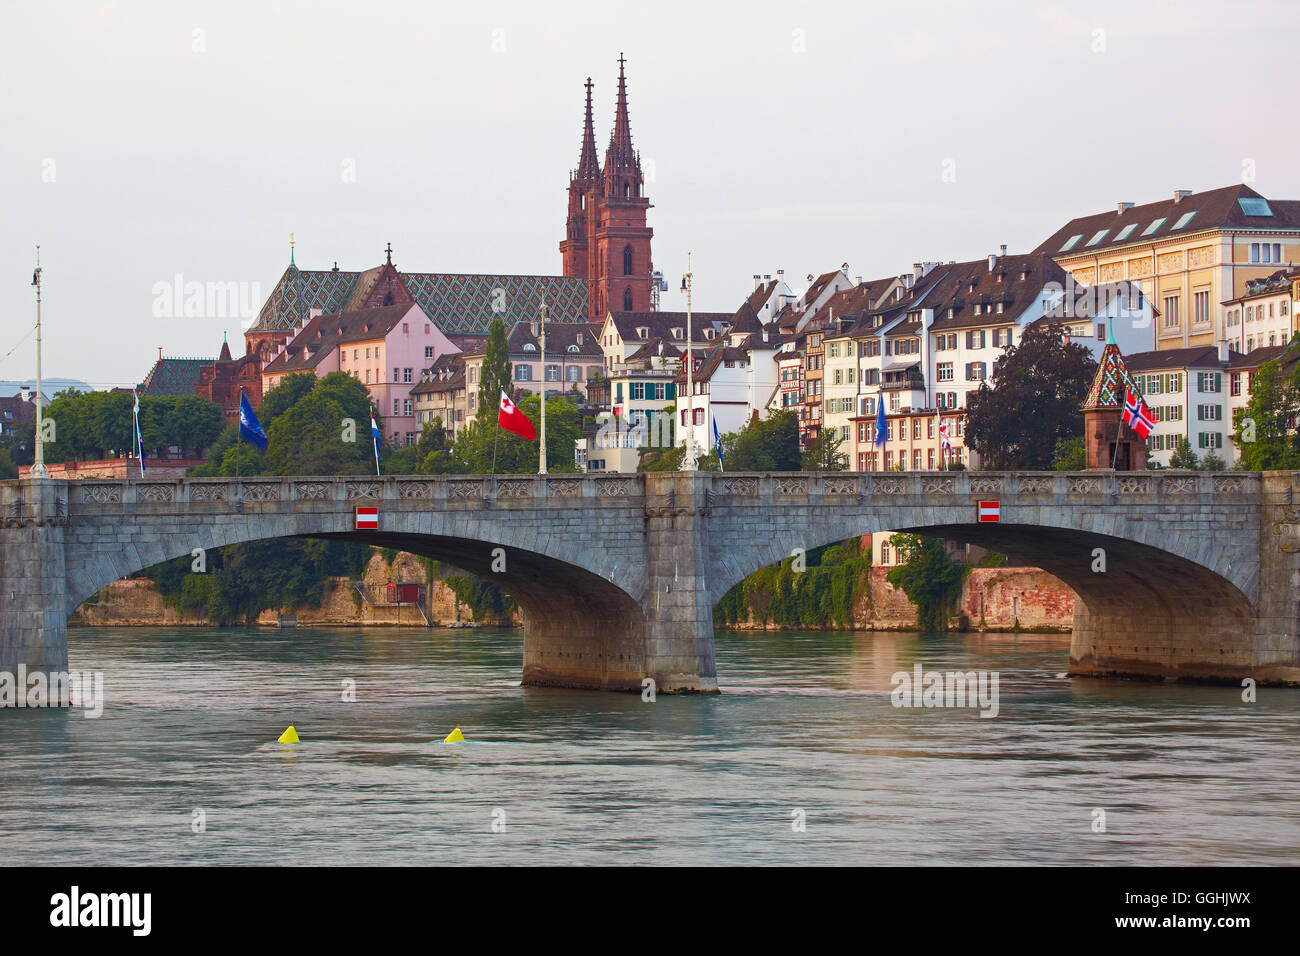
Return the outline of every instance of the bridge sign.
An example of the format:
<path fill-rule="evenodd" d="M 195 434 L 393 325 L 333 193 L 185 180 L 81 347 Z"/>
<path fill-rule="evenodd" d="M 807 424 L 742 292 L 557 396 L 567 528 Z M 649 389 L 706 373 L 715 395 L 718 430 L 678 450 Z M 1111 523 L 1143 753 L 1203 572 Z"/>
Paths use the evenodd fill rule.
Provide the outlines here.
<path fill-rule="evenodd" d="M 1000 503 L 997 501 L 979 501 L 978 520 L 981 523 L 989 522 L 996 523 L 1000 521 Z"/>
<path fill-rule="evenodd" d="M 362 506 L 356 508 L 355 525 L 355 530 L 378 530 L 379 526 L 379 521 L 378 508 L 374 506 Z"/>

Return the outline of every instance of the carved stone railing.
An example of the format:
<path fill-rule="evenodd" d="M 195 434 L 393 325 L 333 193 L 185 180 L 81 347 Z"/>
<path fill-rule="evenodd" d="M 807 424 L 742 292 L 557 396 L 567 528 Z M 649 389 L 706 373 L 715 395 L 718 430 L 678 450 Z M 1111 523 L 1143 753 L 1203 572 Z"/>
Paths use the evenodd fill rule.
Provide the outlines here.
<path fill-rule="evenodd" d="M 645 500 L 647 483 L 644 474 L 605 474 L 288 477 L 259 475 L 236 478 L 74 480 L 66 483 L 69 514 L 154 512 L 297 511 L 349 510 L 364 505 L 416 509 L 606 507 Z M 1040 506 L 1054 501 L 1064 506 L 1087 503 L 1100 507 L 1128 502 L 1219 503 L 1232 508 L 1260 502 L 1262 485 L 1259 472 L 1144 471 L 1140 472 L 973 472 L 697 473 L 698 487 L 707 499 L 705 506 L 855 504 L 862 505 L 952 505 L 974 500 L 994 500 Z"/>

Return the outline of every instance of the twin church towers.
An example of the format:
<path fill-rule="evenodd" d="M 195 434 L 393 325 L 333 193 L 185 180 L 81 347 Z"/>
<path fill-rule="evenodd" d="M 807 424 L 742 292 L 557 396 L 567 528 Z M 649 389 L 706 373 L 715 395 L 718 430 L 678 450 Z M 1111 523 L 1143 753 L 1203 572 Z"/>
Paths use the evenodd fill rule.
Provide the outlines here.
<path fill-rule="evenodd" d="M 597 159 L 593 126 L 591 78 L 587 78 L 585 119 L 579 162 L 570 178 L 566 235 L 560 247 L 564 276 L 585 276 L 588 281 L 588 322 L 601 324 L 609 311 L 642 312 L 653 309 L 651 243 L 653 230 L 647 226 L 647 213 L 651 206 L 644 194 L 644 181 L 639 154 L 632 145 L 624 68 L 625 60 L 620 54 L 616 114 L 602 169 Z"/>

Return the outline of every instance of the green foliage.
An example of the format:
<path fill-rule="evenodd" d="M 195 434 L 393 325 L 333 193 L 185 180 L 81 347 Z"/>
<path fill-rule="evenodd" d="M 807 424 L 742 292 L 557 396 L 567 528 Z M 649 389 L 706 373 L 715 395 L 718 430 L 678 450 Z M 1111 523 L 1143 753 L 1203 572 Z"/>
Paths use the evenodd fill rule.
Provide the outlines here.
<path fill-rule="evenodd" d="M 45 445 L 45 460 L 53 462 L 82 461 L 130 455 L 134 446 L 133 399 L 131 393 L 67 389 L 56 394 L 44 411 L 42 416 L 55 422 L 55 441 Z M 141 438 L 146 455 L 157 454 L 174 445 L 188 456 L 197 456 L 214 443 L 223 427 L 223 416 L 218 405 L 196 396 L 168 397 L 141 396 L 140 401 L 140 420 Z"/>
<path fill-rule="evenodd" d="M 1174 452 L 1170 459 L 1169 468 L 1174 469 L 1198 469 L 1199 465 L 1198 457 L 1191 447 L 1189 439 L 1184 436 L 1179 436 L 1176 441 Z"/>
<path fill-rule="evenodd" d="M 823 472 L 847 470 L 849 462 L 847 453 L 840 450 L 844 440 L 836 428 L 822 428 L 817 437 L 808 443 L 801 461 L 802 470 L 809 471 Z"/>
<path fill-rule="evenodd" d="M 799 471 L 801 465 L 797 415 L 787 409 L 774 412 L 766 419 L 753 418 L 738 432 L 720 436 L 723 453 L 723 465 L 727 471 Z"/>
<path fill-rule="evenodd" d="M 487 619 L 500 620 L 509 616 L 516 607 L 515 601 L 490 582 L 471 576 L 448 576 L 442 579 L 455 594 L 457 602 L 468 607 L 476 623 Z"/>
<path fill-rule="evenodd" d="M 1200 470 L 1207 471 L 1221 471 L 1226 469 L 1226 461 L 1212 449 L 1205 454 L 1200 463 Z"/>
<path fill-rule="evenodd" d="M 1249 398 L 1245 406 L 1236 414 L 1232 439 L 1240 454 L 1239 467 L 1248 470 L 1300 470 L 1300 441 L 1297 437 L 1295 423 L 1300 420 L 1300 362 L 1293 365 L 1288 373 L 1278 360 L 1272 360 L 1261 365 L 1251 378 Z M 1299 346 L 1294 339 L 1282 359 L 1292 361 Z"/>
<path fill-rule="evenodd" d="M 924 631 L 947 631 L 949 619 L 956 609 L 959 602 L 964 575 L 962 567 L 951 560 L 940 539 L 910 534 L 895 534 L 890 539 L 900 555 L 900 563 L 887 572 L 886 579 L 890 584 L 902 590 L 918 611 L 918 626 Z"/>
<path fill-rule="evenodd" d="M 221 625 L 250 623 L 264 610 L 306 605 L 319 606 L 327 576 L 361 576 L 372 551 L 367 545 L 340 541 L 287 539 L 229 546 L 209 553 L 206 574 L 191 571 L 191 557 L 185 556 L 152 567 L 144 572 L 168 605 L 179 610 L 203 611 L 210 622 Z"/>
<path fill-rule="evenodd" d="M 0 480 L 18 478 L 18 466 L 14 461 L 8 448 L 0 447 Z"/>
<path fill-rule="evenodd" d="M 491 419 L 492 427 L 496 427 L 495 415 L 490 413 L 499 407 L 501 393 L 512 395 L 512 370 L 505 327 L 500 319 L 493 319 L 489 331 L 480 372 L 480 386 L 478 400 L 479 413 L 475 422 Z"/>
<path fill-rule="evenodd" d="M 967 397 L 966 444 L 979 454 L 985 468 L 993 470 L 1046 470 L 1052 467 L 1058 441 L 1083 437 L 1082 405 L 1098 365 L 1084 345 L 1065 343 L 1061 325 L 1041 323 L 1024 327 L 1019 344 L 1007 347 L 994 373 L 992 388 L 986 383 Z"/>
<path fill-rule="evenodd" d="M 538 430 L 538 439 L 530 441 L 506 431 L 498 424 L 495 414 L 483 414 L 472 421 L 461 433 L 454 444 L 453 455 L 466 473 L 533 474 L 538 473 L 540 430 L 540 396 L 531 392 L 516 404 Z M 580 435 L 580 420 L 577 408 L 561 396 L 547 399 L 547 473 L 577 472 L 574 457 L 575 442 Z M 495 399 L 490 407 L 495 409 L 498 403 Z"/>
<path fill-rule="evenodd" d="M 1056 444 L 1052 462 L 1053 468 L 1058 471 L 1076 471 L 1083 470 L 1086 466 L 1086 451 L 1084 438 L 1058 439 Z"/>
<path fill-rule="evenodd" d="M 796 557 L 791 557 L 778 564 L 761 569 L 731 588 L 713 610 L 715 627 L 726 628 L 746 621 L 752 616 L 753 623 L 795 628 L 853 628 L 853 608 L 864 590 L 870 567 L 870 551 L 861 549 L 861 538 L 854 537 L 839 545 L 808 552 L 804 557 L 806 568 L 802 572 L 795 570 Z"/>

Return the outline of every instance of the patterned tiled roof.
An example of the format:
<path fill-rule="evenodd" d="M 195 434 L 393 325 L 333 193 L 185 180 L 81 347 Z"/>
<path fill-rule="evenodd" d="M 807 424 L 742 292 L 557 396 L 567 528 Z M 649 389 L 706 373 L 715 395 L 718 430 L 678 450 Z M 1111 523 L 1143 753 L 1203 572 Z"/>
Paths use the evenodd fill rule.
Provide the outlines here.
<path fill-rule="evenodd" d="M 585 277 L 416 273 L 402 272 L 401 278 L 412 297 L 444 333 L 485 333 L 494 318 L 501 318 L 507 329 L 534 317 L 544 292 L 550 322 L 585 322 L 587 317 L 587 281 Z M 316 308 L 329 314 L 358 308 L 384 267 L 378 267 L 361 273 L 330 270 L 301 270 L 291 264 L 277 283 L 249 331 L 289 330 Z"/>
<path fill-rule="evenodd" d="M 195 389 L 200 383 L 200 373 L 202 369 L 213 365 L 216 360 L 212 358 L 159 358 L 136 391 L 143 396 L 187 396 L 195 394 Z"/>
<path fill-rule="evenodd" d="M 1110 342 L 1105 347 L 1097 371 L 1092 382 L 1086 399 L 1082 406 L 1082 410 L 1114 409 L 1122 407 L 1124 401 L 1123 390 L 1123 383 L 1132 381 L 1117 344 Z"/>

